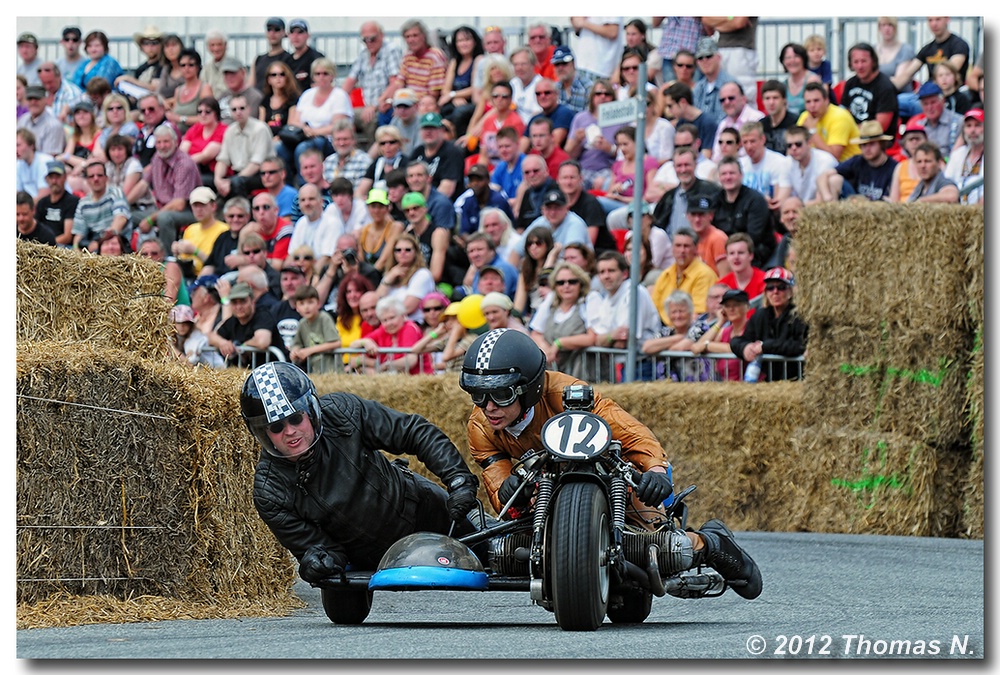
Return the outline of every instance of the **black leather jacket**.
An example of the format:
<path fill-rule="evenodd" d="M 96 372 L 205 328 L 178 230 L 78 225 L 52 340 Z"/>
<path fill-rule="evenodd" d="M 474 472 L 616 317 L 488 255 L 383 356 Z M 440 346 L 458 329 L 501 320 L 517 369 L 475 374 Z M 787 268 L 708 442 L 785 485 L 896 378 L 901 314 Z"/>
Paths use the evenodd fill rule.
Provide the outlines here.
<path fill-rule="evenodd" d="M 254 479 L 254 503 L 261 517 L 282 544 L 300 561 L 309 546 L 318 545 L 342 554 L 353 563 L 372 570 L 388 547 L 400 538 L 415 531 L 418 489 L 412 474 L 392 464 L 378 449 L 394 454 L 413 454 L 447 485 L 460 475 L 473 486 L 479 484 L 447 435 L 421 416 L 402 413 L 348 393 L 332 393 L 320 397 L 324 433 L 308 455 L 296 463 L 261 452 Z"/>

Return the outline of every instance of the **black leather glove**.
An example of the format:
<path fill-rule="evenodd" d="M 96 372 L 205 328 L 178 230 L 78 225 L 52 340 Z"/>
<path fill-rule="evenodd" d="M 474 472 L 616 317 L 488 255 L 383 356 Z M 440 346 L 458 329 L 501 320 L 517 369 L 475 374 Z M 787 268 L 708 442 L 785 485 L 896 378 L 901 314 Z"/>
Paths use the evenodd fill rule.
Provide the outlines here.
<path fill-rule="evenodd" d="M 476 506 L 478 499 L 476 486 L 462 487 L 449 494 L 447 500 L 447 506 L 450 516 L 453 521 L 458 521 L 466 517 L 470 510 Z"/>
<path fill-rule="evenodd" d="M 522 480 L 519 476 L 512 474 L 503 482 L 498 491 L 497 495 L 502 504 L 506 504 L 521 484 Z M 517 501 L 511 505 L 515 507 L 527 505 L 530 502 L 531 490 L 525 489 L 520 494 Z"/>
<path fill-rule="evenodd" d="M 666 472 L 659 472 L 647 471 L 640 477 L 636 490 L 636 494 L 640 501 L 647 506 L 655 507 L 660 505 L 673 491 L 673 486 Z"/>
<path fill-rule="evenodd" d="M 299 568 L 299 574 L 302 579 L 310 583 L 317 583 L 327 578 L 339 576 L 344 570 L 347 561 L 340 554 L 332 553 L 322 546 L 317 545 L 309 548 L 302 557 Z"/>

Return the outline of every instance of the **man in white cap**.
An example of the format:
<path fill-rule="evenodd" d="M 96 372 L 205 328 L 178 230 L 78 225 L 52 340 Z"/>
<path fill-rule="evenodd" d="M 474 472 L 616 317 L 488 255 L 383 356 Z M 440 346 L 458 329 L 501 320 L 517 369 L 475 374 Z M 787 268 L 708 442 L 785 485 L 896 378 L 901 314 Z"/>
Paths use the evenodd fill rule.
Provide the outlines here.
<path fill-rule="evenodd" d="M 177 257 L 186 278 L 192 279 L 200 275 L 203 266 L 210 257 L 216 240 L 221 234 L 229 230 L 228 225 L 216 219 L 216 195 L 212 189 L 200 185 L 192 191 L 189 198 L 191 210 L 196 220 L 185 228 L 182 239 L 173 242 L 171 249 L 173 255 Z"/>

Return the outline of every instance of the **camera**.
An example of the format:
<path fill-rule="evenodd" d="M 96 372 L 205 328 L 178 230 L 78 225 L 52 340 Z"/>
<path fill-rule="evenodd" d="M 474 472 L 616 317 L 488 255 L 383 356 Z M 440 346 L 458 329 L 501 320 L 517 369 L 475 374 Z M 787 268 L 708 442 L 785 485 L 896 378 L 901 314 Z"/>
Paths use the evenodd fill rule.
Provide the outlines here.
<path fill-rule="evenodd" d="M 357 253 L 355 249 L 351 248 L 348 248 L 341 251 L 343 257 L 346 262 L 351 265 L 355 264 L 357 261 Z"/>

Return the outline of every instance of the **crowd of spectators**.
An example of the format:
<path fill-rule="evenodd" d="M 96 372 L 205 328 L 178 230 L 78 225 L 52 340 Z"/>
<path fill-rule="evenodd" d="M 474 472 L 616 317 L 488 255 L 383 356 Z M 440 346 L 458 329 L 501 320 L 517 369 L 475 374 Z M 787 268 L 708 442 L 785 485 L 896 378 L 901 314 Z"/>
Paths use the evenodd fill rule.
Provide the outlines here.
<path fill-rule="evenodd" d="M 319 371 L 430 373 L 451 370 L 478 333 L 500 326 L 530 334 L 554 368 L 591 380 L 622 378 L 632 290 L 638 295 L 638 376 L 644 379 L 737 379 L 763 356 L 798 357 L 805 352 L 808 329 L 795 310 L 795 246 L 799 212 L 813 203 L 841 200 L 978 204 L 984 203 L 984 78 L 982 57 L 972 64 L 967 40 L 951 32 L 948 17 L 927 17 L 933 40 L 919 47 L 899 41 L 895 17 L 877 18 L 878 42 L 852 44 L 846 52 L 850 73 L 835 79 L 822 35 L 783 45 L 775 56 L 787 77 L 758 79 L 757 17 L 651 17 L 663 38 L 653 46 L 645 19 L 568 17 L 569 45 L 560 26 L 529 23 L 524 47 L 510 49 L 501 27 L 432 30 L 418 18 L 401 25 L 404 48 L 391 44 L 377 20 L 362 24 L 357 56 L 339 83 L 336 64 L 310 44 L 308 20 L 273 17 L 264 22 L 267 50 L 247 65 L 230 54 L 226 33 L 213 29 L 205 35 L 205 54 L 151 25 L 133 35 L 145 60 L 131 68 L 110 57 L 106 33 L 69 26 L 62 31 L 62 59 L 41 61 L 37 35 L 17 36 L 17 237 L 98 255 L 140 254 L 162 264 L 165 295 L 175 304 L 173 352 L 180 362 L 218 367 L 248 364 L 247 348 Z M 643 162 L 637 157 L 637 122 L 600 126 L 599 105 L 644 96 Z M 630 280 L 631 255 L 640 255 L 641 279 Z M 666 350 L 690 355 L 674 362 L 657 358 Z M 798 377 L 801 371 L 766 372 L 764 378 Z M 640 218 L 641 246 L 632 241 L 634 219 Z M 708 361 L 706 354 L 728 354 L 730 361 Z"/>

